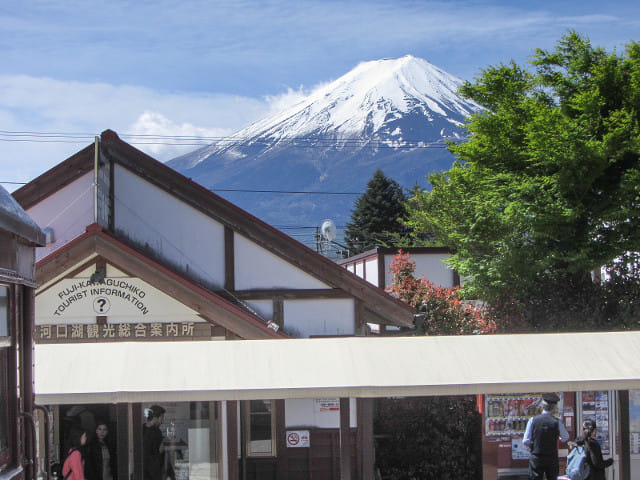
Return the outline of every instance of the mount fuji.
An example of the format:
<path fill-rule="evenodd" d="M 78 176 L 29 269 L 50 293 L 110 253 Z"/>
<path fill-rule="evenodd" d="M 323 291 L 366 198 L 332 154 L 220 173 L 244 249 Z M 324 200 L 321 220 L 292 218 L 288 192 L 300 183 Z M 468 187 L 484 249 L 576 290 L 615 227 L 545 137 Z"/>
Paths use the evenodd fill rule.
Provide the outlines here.
<path fill-rule="evenodd" d="M 169 161 L 169 166 L 274 226 L 319 226 L 323 219 L 330 218 L 342 226 L 349 220 L 357 192 L 363 193 L 377 168 L 409 190 L 416 185 L 427 187 L 426 174 L 447 169 L 452 165 L 453 157 L 445 147 L 445 140 L 461 140 L 463 133 L 460 127 L 468 115 L 481 110 L 480 106 L 457 95 L 461 80 L 422 59 L 407 56 L 397 59 L 386 59 L 362 63 L 340 78 L 316 90 L 299 103 L 285 111 L 258 121 L 223 140 Z M 229 190 L 272 190 L 292 192 L 341 192 L 345 195 L 330 195 L 306 193 L 276 193 L 234 192 Z"/>

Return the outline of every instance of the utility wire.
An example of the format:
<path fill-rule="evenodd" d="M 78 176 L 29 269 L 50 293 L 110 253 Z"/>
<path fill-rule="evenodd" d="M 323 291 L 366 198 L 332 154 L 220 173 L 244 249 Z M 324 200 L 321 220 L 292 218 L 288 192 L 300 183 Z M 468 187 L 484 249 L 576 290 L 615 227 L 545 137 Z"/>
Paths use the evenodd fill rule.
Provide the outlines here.
<path fill-rule="evenodd" d="M 267 193 L 290 194 L 309 194 L 332 195 L 361 195 L 365 192 L 339 192 L 317 191 L 298 191 L 276 190 L 264 190 L 242 189 L 224 189 L 212 188 L 211 191 L 216 192 L 233 192 L 256 193 Z"/>
<path fill-rule="evenodd" d="M 419 141 L 398 143 L 391 140 L 352 138 L 320 138 L 308 136 L 302 136 L 290 138 L 252 137 L 234 135 L 228 136 L 198 136 L 176 135 L 126 134 L 120 134 L 121 138 L 130 139 L 131 143 L 137 145 L 160 145 L 207 146 L 213 144 L 224 146 L 239 142 L 250 141 L 250 144 L 271 146 L 278 145 L 313 147 L 360 147 L 364 146 L 403 149 L 430 148 L 441 149 L 448 148 L 442 139 L 429 142 Z M 42 132 L 30 131 L 14 131 L 0 130 L 0 141 L 9 142 L 54 143 L 79 143 L 93 140 L 96 135 L 89 133 Z"/>
<path fill-rule="evenodd" d="M 221 189 L 213 188 L 209 191 L 216 192 L 229 192 L 252 193 L 262 193 L 285 194 L 299 194 L 322 195 L 361 195 L 365 192 L 340 192 L 318 191 L 300 191 L 278 190 L 265 190 L 243 189 Z M 25 185 L 29 182 L 0 181 L 0 184 Z"/>

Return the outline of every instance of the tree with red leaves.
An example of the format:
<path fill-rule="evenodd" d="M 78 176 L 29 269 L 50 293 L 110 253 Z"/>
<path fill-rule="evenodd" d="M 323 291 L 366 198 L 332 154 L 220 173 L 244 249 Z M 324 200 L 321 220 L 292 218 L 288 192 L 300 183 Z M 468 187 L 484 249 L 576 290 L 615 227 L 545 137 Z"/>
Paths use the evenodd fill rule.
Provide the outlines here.
<path fill-rule="evenodd" d="M 490 318 L 484 308 L 473 303 L 463 301 L 460 297 L 458 287 L 448 288 L 435 285 L 424 278 L 416 278 L 414 274 L 415 270 L 415 262 L 411 260 L 409 253 L 403 253 L 401 249 L 390 265 L 389 272 L 393 274 L 392 285 L 385 290 L 391 294 L 415 307 L 426 316 L 416 332 L 417 335 L 454 335 L 494 333 L 497 325 Z"/>

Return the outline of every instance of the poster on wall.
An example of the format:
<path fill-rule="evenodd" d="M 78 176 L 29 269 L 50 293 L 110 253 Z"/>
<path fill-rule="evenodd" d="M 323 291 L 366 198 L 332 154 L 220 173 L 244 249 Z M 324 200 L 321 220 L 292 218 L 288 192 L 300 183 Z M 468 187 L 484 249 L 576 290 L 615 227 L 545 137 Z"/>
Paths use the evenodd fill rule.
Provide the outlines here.
<path fill-rule="evenodd" d="M 640 454 L 640 390 L 629 390 L 629 409 L 630 431 L 630 449 L 632 454 Z"/>
<path fill-rule="evenodd" d="M 597 427 L 596 438 L 601 445 L 603 454 L 610 454 L 609 410 L 608 391 L 590 391 L 588 392 L 582 392 L 582 416 L 583 420 L 590 419 L 595 421 Z"/>
<path fill-rule="evenodd" d="M 333 412 L 340 412 L 340 402 L 339 398 L 322 398 L 320 399 L 315 399 L 314 405 L 314 409 L 316 413 Z"/>

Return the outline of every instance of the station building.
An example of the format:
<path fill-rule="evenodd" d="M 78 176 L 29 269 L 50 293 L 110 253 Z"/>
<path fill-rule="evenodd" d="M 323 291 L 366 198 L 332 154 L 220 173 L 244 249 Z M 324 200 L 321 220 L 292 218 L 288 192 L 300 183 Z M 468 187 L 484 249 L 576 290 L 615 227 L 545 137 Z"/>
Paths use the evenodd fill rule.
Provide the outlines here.
<path fill-rule="evenodd" d="M 207 394 L 180 390 L 181 381 L 193 370 L 211 369 L 211 374 L 239 371 L 244 365 L 223 361 L 212 366 L 205 358 L 201 365 L 188 360 L 186 352 L 242 340 L 349 337 L 368 335 L 368 323 L 410 328 L 414 313 L 411 308 L 121 140 L 114 132 L 105 131 L 96 141 L 15 192 L 13 196 L 46 233 L 46 245 L 36 252 L 35 331 L 35 356 L 61 368 L 41 375 L 36 364 L 36 400 L 48 407 L 51 430 L 47 435 L 51 446 L 50 465 L 63 461 L 69 429 L 79 425 L 91 431 L 99 419 L 108 421 L 117 459 L 118 478 L 142 478 L 141 440 L 144 409 L 155 403 L 167 409 L 162 429 L 168 446 L 166 465 L 176 480 L 196 479 L 335 478 L 347 467 L 352 478 L 373 478 L 372 403 L 366 398 L 266 398 L 218 400 Z M 84 374 L 82 368 L 106 359 L 123 367 L 116 374 L 101 367 Z M 133 366 L 150 355 L 156 356 L 142 378 L 134 378 Z M 146 385 L 147 391 L 131 397 L 124 394 L 128 384 Z M 62 392 L 72 381 L 82 381 L 82 392 Z M 120 385 L 121 392 L 105 393 L 106 385 Z M 44 385 L 59 384 L 42 395 Z"/>

